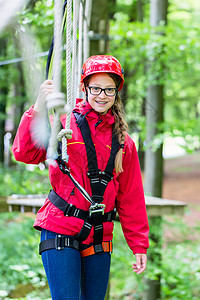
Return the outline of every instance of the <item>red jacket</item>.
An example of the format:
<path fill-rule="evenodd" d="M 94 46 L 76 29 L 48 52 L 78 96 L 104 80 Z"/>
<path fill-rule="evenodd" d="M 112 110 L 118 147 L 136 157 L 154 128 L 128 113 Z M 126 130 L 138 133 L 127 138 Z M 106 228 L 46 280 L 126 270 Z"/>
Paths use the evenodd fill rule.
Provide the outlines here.
<path fill-rule="evenodd" d="M 114 171 L 114 179 L 109 182 L 104 195 L 105 212 L 111 211 L 116 206 L 124 234 L 127 242 L 134 254 L 139 253 L 145 253 L 148 246 L 148 234 L 149 230 L 144 197 L 141 175 L 137 153 L 134 142 L 127 133 L 123 155 L 123 166 L 124 172 L 117 176 Z M 89 124 L 93 141 L 95 145 L 99 169 L 104 170 L 109 159 L 112 135 L 112 126 L 115 120 L 110 110 L 106 115 L 100 115 L 92 109 L 89 104 L 79 100 L 75 108 L 79 112 L 84 114 L 90 110 L 86 117 Z M 37 141 L 33 138 L 33 134 L 31 130 L 33 120 L 37 114 L 32 106 L 22 117 L 12 148 L 13 153 L 16 160 L 29 164 L 38 164 L 46 159 L 46 151 L 44 145 L 39 147 Z M 74 217 L 67 217 L 63 215 L 63 212 L 53 205 L 48 198 L 40 209 L 37 214 L 34 226 L 37 230 L 43 228 L 60 234 L 71 235 L 77 235 L 80 231 L 83 225 L 84 221 Z M 81 133 L 75 122 L 75 116 L 72 114 L 70 127 L 73 131 L 72 139 L 68 140 L 67 150 L 69 157 L 69 165 L 71 173 L 74 177 L 84 188 L 91 196 L 91 190 L 89 178 L 87 176 L 87 157 L 85 147 Z M 58 166 L 49 166 L 49 176 L 52 187 L 54 191 L 69 203 L 73 204 L 80 209 L 89 210 L 90 203 L 86 201 L 77 188 L 75 188 L 74 195 L 71 195 L 74 186 L 69 177 L 61 172 Z M 103 241 L 107 241 L 112 240 L 113 234 L 113 222 L 107 222 L 103 224 Z M 83 243 L 90 244 L 93 240 L 93 228 L 87 240 Z M 61 119 L 64 128 L 65 126 L 65 115 Z M 101 119 L 103 120 L 96 127 L 95 124 Z"/>

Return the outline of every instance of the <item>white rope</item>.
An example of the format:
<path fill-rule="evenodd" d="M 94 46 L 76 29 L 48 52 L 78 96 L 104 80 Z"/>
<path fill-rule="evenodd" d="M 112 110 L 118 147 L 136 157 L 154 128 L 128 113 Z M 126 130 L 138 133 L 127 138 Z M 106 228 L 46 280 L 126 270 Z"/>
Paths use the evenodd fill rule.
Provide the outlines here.
<path fill-rule="evenodd" d="M 72 15 L 72 0 L 68 0 L 67 3 L 67 22 L 66 39 L 66 76 L 67 96 L 67 100 L 68 102 L 70 98 L 71 100 L 71 33 Z"/>
<path fill-rule="evenodd" d="M 59 133 L 60 127 L 60 115 L 64 112 L 65 100 L 65 95 L 60 92 L 61 88 L 61 72 L 62 50 L 62 0 L 55 0 L 54 3 L 54 56 L 53 63 L 54 85 L 54 92 L 50 95 L 47 98 L 47 107 L 51 108 L 51 105 L 48 106 L 48 102 L 52 102 L 52 98 L 54 102 L 59 104 L 57 108 L 56 107 L 56 112 L 54 118 L 52 131 L 47 152 L 47 158 L 50 159 L 56 159 L 57 155 L 57 144 L 58 146 L 57 134 Z"/>
<path fill-rule="evenodd" d="M 70 102 L 71 106 L 72 104 L 72 110 L 75 103 L 74 99 L 75 97 L 75 86 L 76 82 L 75 77 L 76 73 L 76 69 L 77 63 L 76 65 L 77 53 L 77 38 L 78 20 L 78 19 L 79 1 L 80 0 L 73 0 L 73 33 L 72 50 L 72 88 L 71 97 L 73 97 Z"/>
<path fill-rule="evenodd" d="M 81 0 L 79 16 L 79 40 L 78 63 L 77 62 L 77 41 L 78 13 L 80 0 L 73 0 L 73 25 L 72 44 L 71 42 L 72 20 L 72 0 L 67 0 L 67 15 L 66 46 L 66 72 L 67 94 L 67 106 L 65 103 L 65 96 L 60 92 L 61 88 L 61 72 L 62 50 L 62 0 L 55 0 L 54 10 L 55 8 L 54 23 L 54 58 L 53 63 L 54 85 L 54 93 L 53 93 L 47 97 L 47 105 L 48 109 L 53 109 L 56 111 L 53 122 L 52 132 L 49 143 L 49 147 L 47 153 L 47 157 L 55 159 L 57 158 L 57 150 L 58 140 L 62 140 L 62 159 L 68 163 L 67 146 L 67 139 L 72 138 L 72 131 L 70 128 L 71 113 L 74 107 L 75 91 L 75 86 L 77 83 L 75 79 L 77 63 L 80 71 L 78 76 L 80 76 L 82 61 L 83 40 L 85 41 L 86 49 L 84 46 L 84 58 L 87 58 L 89 54 L 89 47 L 88 30 L 90 22 L 92 0 L 86 0 L 85 11 L 85 15 L 88 16 L 88 21 L 84 17 L 84 40 L 83 37 L 83 4 Z M 60 131 L 60 115 L 67 113 L 65 128 Z"/>
<path fill-rule="evenodd" d="M 66 69 L 67 97 L 67 102 L 70 108 L 70 109 L 66 117 L 66 119 L 65 128 L 68 129 L 70 128 L 71 110 L 71 85 L 71 33 L 72 13 L 72 0 L 68 0 L 67 3 L 67 21 L 66 40 Z M 67 141 L 65 136 L 63 136 L 62 139 L 62 159 L 67 162 L 69 157 L 67 153 Z"/>
<path fill-rule="evenodd" d="M 79 32 L 78 49 L 78 60 L 77 65 L 78 74 L 77 72 L 78 83 L 79 83 L 81 78 L 81 74 L 82 70 L 81 69 L 82 65 L 82 61 L 83 55 L 82 56 L 83 50 L 83 5 L 82 1 L 80 1 L 79 18 Z M 79 88 L 79 84 L 78 86 L 77 94 L 78 96 L 80 92 Z"/>
<path fill-rule="evenodd" d="M 67 102 L 70 108 L 70 112 L 67 114 L 66 118 L 66 122 L 65 126 L 66 130 L 69 130 L 70 128 L 71 113 L 73 109 L 74 105 L 74 101 L 75 93 L 74 94 L 76 80 L 75 82 L 76 65 L 77 47 L 77 32 L 78 16 L 79 0 L 73 0 L 73 27 L 72 48 L 72 60 L 71 57 L 71 19 L 72 5 L 72 1 L 68 0 L 67 7 L 67 51 L 66 55 L 67 75 Z M 63 136 L 62 141 L 62 157 L 64 161 L 68 162 L 67 147 L 67 142 L 65 136 Z"/>

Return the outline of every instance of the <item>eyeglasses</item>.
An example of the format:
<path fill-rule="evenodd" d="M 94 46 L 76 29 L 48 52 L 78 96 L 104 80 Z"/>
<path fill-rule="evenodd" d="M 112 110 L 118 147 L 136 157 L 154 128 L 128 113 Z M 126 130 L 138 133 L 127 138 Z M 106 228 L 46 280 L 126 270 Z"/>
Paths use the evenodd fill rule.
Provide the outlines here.
<path fill-rule="evenodd" d="M 117 92 L 118 89 L 116 88 L 103 88 L 92 86 L 88 86 L 89 89 L 91 94 L 94 95 L 100 95 L 102 92 L 103 90 L 105 94 L 107 96 L 115 96 Z"/>

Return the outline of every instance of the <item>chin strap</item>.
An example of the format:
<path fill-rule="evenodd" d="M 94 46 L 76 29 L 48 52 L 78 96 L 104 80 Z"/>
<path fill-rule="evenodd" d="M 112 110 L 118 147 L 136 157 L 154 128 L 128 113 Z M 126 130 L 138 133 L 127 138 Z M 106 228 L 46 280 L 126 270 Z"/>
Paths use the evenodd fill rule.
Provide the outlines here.
<path fill-rule="evenodd" d="M 87 103 L 88 101 L 88 92 L 87 87 L 85 81 L 84 83 L 85 92 L 86 98 Z"/>

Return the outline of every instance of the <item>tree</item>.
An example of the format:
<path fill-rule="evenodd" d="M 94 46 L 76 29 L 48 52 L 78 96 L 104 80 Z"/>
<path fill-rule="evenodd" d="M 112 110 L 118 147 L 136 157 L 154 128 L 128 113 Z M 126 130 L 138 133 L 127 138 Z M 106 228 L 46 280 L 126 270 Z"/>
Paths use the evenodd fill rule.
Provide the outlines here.
<path fill-rule="evenodd" d="M 5 124 L 6 106 L 8 92 L 7 75 L 7 70 L 8 70 L 7 66 L 4 66 L 0 73 L 1 80 L 0 81 L 0 162 L 3 163 L 4 161 L 4 142 L 5 128 Z M 7 45 L 8 43 L 7 38 L 3 38 L 5 39 L 0 39 L 0 56 L 2 57 L 6 57 L 7 49 Z"/>
<path fill-rule="evenodd" d="M 95 0 L 93 1 L 92 2 L 92 7 L 91 20 L 90 31 L 94 34 L 91 36 L 90 43 L 90 55 L 104 54 L 108 52 L 108 40 L 109 24 L 109 20 L 108 16 L 109 12 L 108 7 L 108 1 L 104 0 Z"/>
<path fill-rule="evenodd" d="M 156 136 L 159 132 L 159 125 L 162 125 L 164 118 L 164 83 L 161 83 L 163 79 L 159 77 L 164 73 L 165 67 L 163 64 L 162 66 L 160 75 L 156 72 L 153 73 L 154 78 L 154 82 L 149 85 L 147 93 L 146 110 L 146 140 L 147 148 L 145 154 L 145 193 L 154 196 L 161 197 L 162 193 L 163 164 L 162 152 L 163 148 L 163 143 L 161 143 L 154 149 L 153 141 L 154 141 Z M 152 36 L 165 34 L 157 27 L 163 24 L 166 25 L 167 23 L 167 12 L 168 0 L 151 0 L 150 12 L 150 25 L 152 28 Z M 164 45 L 158 43 L 159 51 L 158 55 L 162 56 L 166 54 L 164 54 Z M 151 73 L 153 70 L 153 64 L 157 64 L 153 60 L 150 64 Z M 158 59 L 155 55 L 154 59 L 157 60 Z M 152 42 L 154 38 L 153 36 Z"/>
<path fill-rule="evenodd" d="M 163 159 L 162 155 L 163 147 L 163 142 L 159 143 L 154 149 L 153 145 L 156 137 L 159 133 L 159 126 L 163 123 L 164 117 L 164 84 L 160 77 L 166 67 L 162 64 L 161 74 L 154 73 L 154 82 L 149 85 L 147 93 L 146 112 L 146 140 L 147 148 L 145 152 L 145 193 L 153 196 L 160 197 L 162 196 L 163 166 Z M 152 35 L 161 35 L 165 33 L 159 29 L 158 26 L 167 24 L 167 14 L 168 0 L 151 0 L 150 5 L 150 25 L 152 28 Z M 146 279 L 146 283 L 148 287 L 144 294 L 143 300 L 152 300 L 161 299 L 161 273 L 157 273 L 157 280 Z M 151 230 L 150 237 L 155 244 L 158 250 L 161 250 L 160 242 L 162 233 L 161 232 L 162 221 L 160 216 L 150 220 L 153 226 L 155 222 L 157 225 L 156 231 Z M 153 253 L 150 258 L 154 263 L 156 257 L 157 268 L 161 270 L 161 252 Z M 160 56 L 164 55 L 164 46 L 159 44 L 160 52 Z M 153 60 L 150 64 L 149 68 L 151 68 L 155 62 Z"/>

